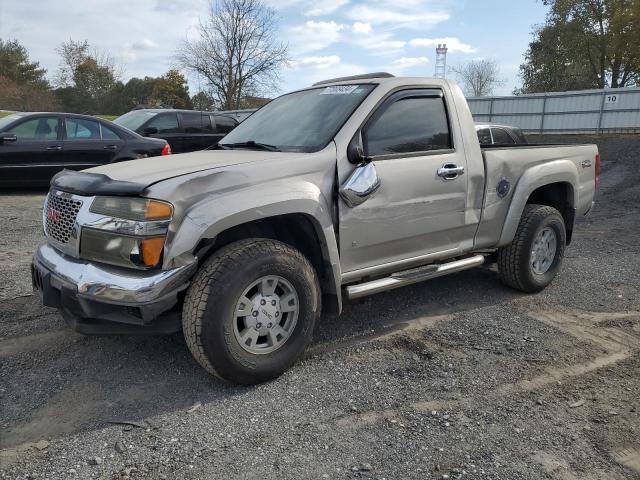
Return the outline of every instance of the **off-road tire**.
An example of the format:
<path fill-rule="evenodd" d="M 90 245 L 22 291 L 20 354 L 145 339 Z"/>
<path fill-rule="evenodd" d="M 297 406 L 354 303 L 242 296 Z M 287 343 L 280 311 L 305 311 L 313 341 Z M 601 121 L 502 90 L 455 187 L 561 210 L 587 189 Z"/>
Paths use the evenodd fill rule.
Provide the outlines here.
<path fill-rule="evenodd" d="M 215 253 L 202 264 L 187 292 L 183 307 L 182 322 L 185 339 L 190 351 L 199 364 L 212 374 L 232 383 L 249 385 L 263 382 L 279 376 L 291 366 L 302 353 L 311 340 L 314 328 L 321 311 L 321 293 L 315 269 L 301 252 L 285 243 L 268 239 L 248 239 L 235 242 L 224 247 Z M 265 275 L 279 275 L 292 284 L 298 294 L 299 304 L 298 318 L 293 331 L 285 343 L 275 351 L 267 354 L 253 354 L 243 349 L 236 338 L 233 329 L 235 307 L 241 294 L 249 284 Z"/>
<path fill-rule="evenodd" d="M 527 293 L 533 293 L 541 291 L 551 283 L 559 271 L 563 259 L 566 242 L 566 231 L 563 218 L 559 211 L 549 206 L 530 204 L 525 207 L 514 238 L 512 242 L 498 251 L 498 268 L 501 281 L 508 286 Z M 535 238 L 546 227 L 552 228 L 556 235 L 557 244 L 555 256 L 550 267 L 545 273 L 540 275 L 535 273 L 531 265 L 532 246 Z"/>

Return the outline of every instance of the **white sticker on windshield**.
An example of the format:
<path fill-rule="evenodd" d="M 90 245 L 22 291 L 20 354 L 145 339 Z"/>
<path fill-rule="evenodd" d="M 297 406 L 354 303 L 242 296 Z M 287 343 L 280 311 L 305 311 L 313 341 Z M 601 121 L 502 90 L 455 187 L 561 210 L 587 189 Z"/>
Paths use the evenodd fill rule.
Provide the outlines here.
<path fill-rule="evenodd" d="M 327 87 L 320 92 L 321 95 L 339 95 L 350 94 L 358 88 L 358 85 L 338 85 L 336 86 L 331 86 Z"/>

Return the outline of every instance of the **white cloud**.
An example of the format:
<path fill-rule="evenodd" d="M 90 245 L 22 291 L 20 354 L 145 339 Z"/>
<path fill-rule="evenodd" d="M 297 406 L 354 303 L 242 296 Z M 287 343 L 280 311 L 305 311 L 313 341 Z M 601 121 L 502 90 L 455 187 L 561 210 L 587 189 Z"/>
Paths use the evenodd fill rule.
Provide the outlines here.
<path fill-rule="evenodd" d="M 305 12 L 305 16 L 319 16 L 328 15 L 334 12 L 343 6 L 349 3 L 349 0 L 316 0 L 307 4 L 307 9 Z"/>
<path fill-rule="evenodd" d="M 304 57 L 298 60 L 291 61 L 291 66 L 295 69 L 307 67 L 319 69 L 324 69 L 335 66 L 340 64 L 340 57 L 336 55 L 332 55 L 328 56 L 316 56 Z"/>
<path fill-rule="evenodd" d="M 367 23 L 359 22 L 355 22 L 352 26 L 352 31 L 355 33 L 369 34 L 372 30 L 371 24 Z"/>
<path fill-rule="evenodd" d="M 411 11 L 405 8 L 386 9 L 364 5 L 355 5 L 348 13 L 349 18 L 374 25 L 385 24 L 391 24 L 395 28 L 418 28 L 422 29 L 431 27 L 450 18 L 449 13 L 442 11 L 426 11 L 422 9 Z M 394 7 L 399 7 L 395 4 Z"/>
<path fill-rule="evenodd" d="M 439 44 L 446 44 L 449 52 L 453 53 L 457 52 L 464 53 L 474 53 L 477 49 L 469 44 L 463 43 L 456 37 L 443 37 L 441 38 L 416 38 L 409 41 L 409 45 L 415 47 L 435 47 Z"/>
<path fill-rule="evenodd" d="M 402 57 L 396 60 L 391 64 L 397 69 L 403 69 L 425 64 L 429 62 L 429 58 L 422 56 L 420 57 Z"/>
<path fill-rule="evenodd" d="M 266 0 L 266 4 L 271 7 L 278 10 L 284 10 L 293 7 L 301 8 L 303 15 L 312 17 L 325 16 L 331 14 L 340 8 L 348 4 L 351 0 Z"/>
<path fill-rule="evenodd" d="M 289 43 L 292 50 L 298 53 L 321 50 L 340 40 L 341 35 L 340 32 L 346 27 L 333 21 L 326 22 L 310 20 L 301 25 L 296 26 L 289 28 Z"/>
<path fill-rule="evenodd" d="M 397 55 L 401 53 L 406 45 L 405 41 L 395 39 L 392 33 L 386 32 L 380 33 L 360 34 L 350 37 L 347 41 L 361 48 L 367 49 L 369 54 L 377 56 L 392 55 Z"/>
<path fill-rule="evenodd" d="M 146 50 L 157 47 L 158 45 L 153 41 L 147 38 L 132 43 L 131 45 L 131 49 L 134 50 Z"/>

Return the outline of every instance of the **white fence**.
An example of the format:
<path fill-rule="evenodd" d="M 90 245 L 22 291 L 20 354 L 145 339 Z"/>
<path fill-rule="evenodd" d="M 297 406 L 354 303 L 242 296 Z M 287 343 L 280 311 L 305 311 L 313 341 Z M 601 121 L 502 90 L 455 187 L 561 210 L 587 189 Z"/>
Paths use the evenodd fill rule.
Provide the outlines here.
<path fill-rule="evenodd" d="M 476 122 L 484 122 L 517 126 L 527 133 L 640 133 L 640 88 L 621 88 L 616 89 L 574 91 L 558 93 L 546 93 L 504 97 L 473 97 L 467 99 Z"/>

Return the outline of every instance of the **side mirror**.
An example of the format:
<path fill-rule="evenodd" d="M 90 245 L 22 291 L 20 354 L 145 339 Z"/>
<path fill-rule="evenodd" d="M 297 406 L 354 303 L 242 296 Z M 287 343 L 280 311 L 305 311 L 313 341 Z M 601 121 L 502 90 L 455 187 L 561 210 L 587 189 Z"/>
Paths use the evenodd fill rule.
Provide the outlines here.
<path fill-rule="evenodd" d="M 145 127 L 143 131 L 143 133 L 146 137 L 147 136 L 158 133 L 158 129 L 155 127 Z"/>
<path fill-rule="evenodd" d="M 359 165 L 364 163 L 368 163 L 371 161 L 371 157 L 367 157 L 364 152 L 362 144 L 362 138 L 361 133 L 357 133 L 359 134 L 352 140 L 347 149 L 347 158 L 349 162 L 355 165 Z"/>
<path fill-rule="evenodd" d="M 9 133 L 0 133 L 0 143 L 4 143 L 15 142 L 17 141 L 17 137 L 15 134 Z"/>
<path fill-rule="evenodd" d="M 341 197 L 348 206 L 352 208 L 362 204 L 374 194 L 377 192 L 381 185 L 381 181 L 377 173 L 374 163 L 370 162 L 366 163 L 361 163 L 354 171 L 346 181 L 339 189 L 339 193 Z"/>

